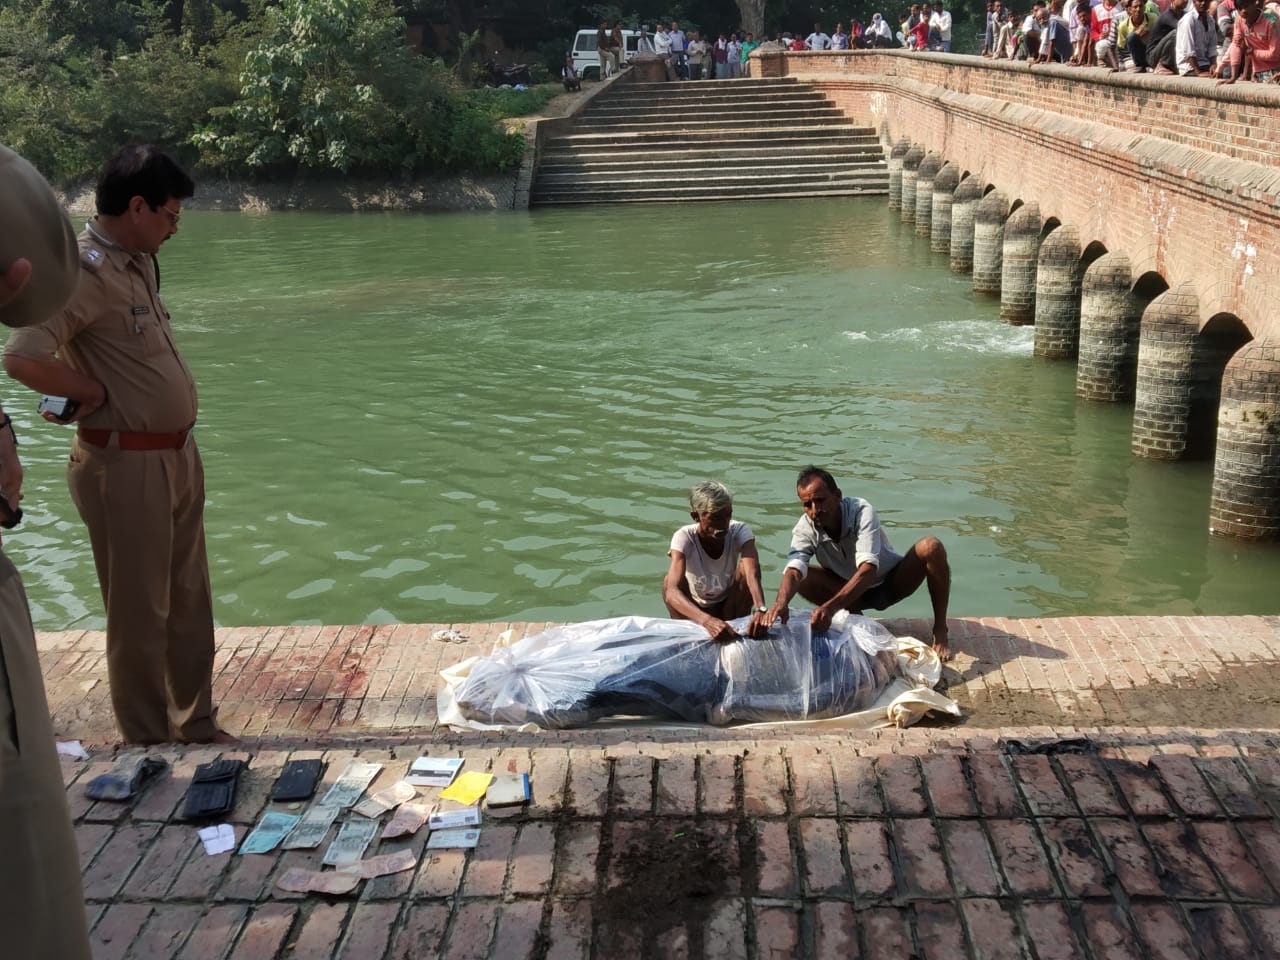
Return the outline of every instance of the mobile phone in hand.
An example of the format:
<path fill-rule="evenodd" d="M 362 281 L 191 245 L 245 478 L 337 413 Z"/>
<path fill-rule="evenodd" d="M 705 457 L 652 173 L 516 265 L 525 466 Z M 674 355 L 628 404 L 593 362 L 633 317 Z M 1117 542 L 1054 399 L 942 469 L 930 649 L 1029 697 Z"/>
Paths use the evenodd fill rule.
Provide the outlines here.
<path fill-rule="evenodd" d="M 37 411 L 42 414 L 47 413 L 62 421 L 69 421 L 74 415 L 79 405 L 78 401 L 63 397 L 46 395 L 42 397 Z"/>

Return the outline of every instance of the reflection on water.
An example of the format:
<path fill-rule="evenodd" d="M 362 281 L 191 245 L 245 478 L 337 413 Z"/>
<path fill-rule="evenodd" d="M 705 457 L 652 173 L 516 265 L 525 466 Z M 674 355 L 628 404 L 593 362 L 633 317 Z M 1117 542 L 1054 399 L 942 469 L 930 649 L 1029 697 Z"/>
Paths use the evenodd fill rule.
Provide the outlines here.
<path fill-rule="evenodd" d="M 207 464 L 209 545 L 218 619 L 223 624 L 574 619 L 629 613 L 658 614 L 669 534 L 687 518 L 684 489 L 699 478 L 723 478 L 737 493 L 737 516 L 754 526 L 772 591 L 798 510 L 792 487 L 797 468 L 816 461 L 881 509 L 897 547 L 934 532 L 948 544 L 956 574 L 953 608 L 960 615 L 1276 612 L 1280 551 L 1208 538 L 1209 464 L 1149 464 L 1128 455 L 1129 410 L 1075 401 L 1072 367 L 1033 359 L 1031 329 L 1002 325 L 994 302 L 981 300 L 877 200 L 841 200 L 620 210 L 450 215 L 184 214 L 183 233 L 164 251 L 165 292 L 203 394 L 199 441 Z M 12 386 L 5 400 L 23 429 L 28 521 L 4 542 L 24 571 L 38 625 L 47 629 L 101 625 L 101 608 L 85 535 L 65 490 L 66 431 L 36 421 L 33 398 Z M 928 612 L 923 595 L 902 605 L 905 615 Z"/>

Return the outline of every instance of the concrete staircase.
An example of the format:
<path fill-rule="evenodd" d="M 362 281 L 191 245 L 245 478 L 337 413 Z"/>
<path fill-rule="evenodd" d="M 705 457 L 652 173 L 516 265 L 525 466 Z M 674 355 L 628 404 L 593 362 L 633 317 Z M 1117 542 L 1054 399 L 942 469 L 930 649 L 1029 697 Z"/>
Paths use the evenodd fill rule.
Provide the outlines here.
<path fill-rule="evenodd" d="M 551 138 L 544 144 L 529 200 L 535 205 L 862 195 L 888 193 L 888 176 L 883 150 L 873 128 L 853 126 L 821 92 L 793 78 L 662 83 L 618 83 L 592 101 L 568 134 Z"/>

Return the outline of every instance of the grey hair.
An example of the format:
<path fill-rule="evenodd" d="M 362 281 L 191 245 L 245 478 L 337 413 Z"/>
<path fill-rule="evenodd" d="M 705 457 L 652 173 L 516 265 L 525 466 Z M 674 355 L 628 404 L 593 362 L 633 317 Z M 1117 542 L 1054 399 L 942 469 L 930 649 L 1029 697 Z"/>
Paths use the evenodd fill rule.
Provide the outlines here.
<path fill-rule="evenodd" d="M 700 516 L 715 513 L 727 507 L 732 507 L 733 500 L 731 492 L 723 483 L 716 481 L 703 481 L 692 487 L 689 493 L 689 502 L 691 510 Z"/>

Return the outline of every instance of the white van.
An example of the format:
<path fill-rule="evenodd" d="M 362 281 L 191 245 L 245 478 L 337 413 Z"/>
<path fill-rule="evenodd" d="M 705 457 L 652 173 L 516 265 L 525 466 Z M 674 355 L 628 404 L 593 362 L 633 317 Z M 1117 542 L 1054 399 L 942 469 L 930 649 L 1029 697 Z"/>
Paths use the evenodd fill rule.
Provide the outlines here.
<path fill-rule="evenodd" d="M 581 29 L 576 34 L 571 51 L 574 66 L 582 80 L 600 80 L 600 62 L 596 44 L 597 36 L 597 29 Z M 624 61 L 630 61 L 636 54 L 641 34 L 637 31 L 624 29 L 623 34 L 625 49 Z"/>

